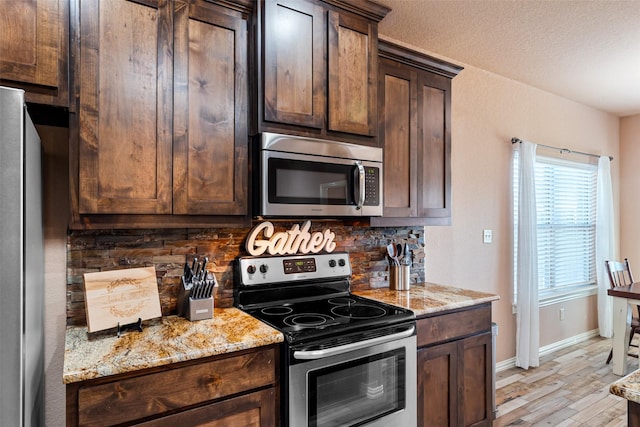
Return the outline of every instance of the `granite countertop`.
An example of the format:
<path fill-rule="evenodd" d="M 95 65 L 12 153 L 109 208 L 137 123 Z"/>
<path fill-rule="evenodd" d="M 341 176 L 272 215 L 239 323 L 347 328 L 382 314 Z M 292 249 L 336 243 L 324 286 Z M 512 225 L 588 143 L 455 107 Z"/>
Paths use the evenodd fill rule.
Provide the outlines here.
<path fill-rule="evenodd" d="M 497 300 L 501 297 L 493 294 L 431 283 L 421 283 L 419 284 L 412 284 L 409 290 L 405 291 L 397 291 L 386 288 L 382 288 L 359 291 L 355 291 L 354 294 L 412 310 L 417 317 L 453 309 L 461 308 L 493 301 Z"/>
<path fill-rule="evenodd" d="M 610 385 L 610 393 L 626 399 L 631 402 L 640 403 L 640 370 L 636 370 L 628 375 L 616 381 Z"/>
<path fill-rule="evenodd" d="M 126 332 L 119 338 L 111 331 L 88 334 L 86 327 L 69 327 L 66 332 L 63 380 L 66 384 L 180 362 L 283 342 L 283 334 L 236 308 L 214 308 L 214 318 L 192 322 L 178 316 L 169 316 L 144 322 L 142 332 Z M 430 283 L 412 284 L 410 291 L 395 291 L 383 288 L 353 292 L 358 295 L 413 310 L 417 317 L 438 312 L 475 305 L 500 299 L 498 295 Z"/>
<path fill-rule="evenodd" d="M 88 334 L 86 327 L 69 327 L 66 332 L 63 380 L 65 384 L 128 372 L 247 349 L 282 342 L 284 336 L 279 332 L 236 308 L 215 308 L 213 318 L 192 322 L 178 316 L 169 316 L 143 322 L 143 332 L 124 332 L 119 339 L 113 331 Z"/>

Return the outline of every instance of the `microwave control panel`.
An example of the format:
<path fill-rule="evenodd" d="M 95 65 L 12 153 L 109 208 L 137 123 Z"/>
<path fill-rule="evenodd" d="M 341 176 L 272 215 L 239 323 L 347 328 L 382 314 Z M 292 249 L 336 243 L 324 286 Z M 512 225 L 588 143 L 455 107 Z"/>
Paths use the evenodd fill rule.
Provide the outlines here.
<path fill-rule="evenodd" d="M 379 193 L 380 185 L 380 169 L 376 167 L 365 166 L 365 197 L 364 206 L 378 206 L 380 203 L 380 197 Z"/>

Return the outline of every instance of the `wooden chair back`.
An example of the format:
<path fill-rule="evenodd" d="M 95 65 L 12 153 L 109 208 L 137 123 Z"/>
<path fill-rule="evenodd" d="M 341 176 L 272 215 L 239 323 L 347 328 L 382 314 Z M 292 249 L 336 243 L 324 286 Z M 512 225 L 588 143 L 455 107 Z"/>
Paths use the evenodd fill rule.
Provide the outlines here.
<path fill-rule="evenodd" d="M 629 264 L 628 259 L 625 258 L 624 262 L 616 261 L 605 261 L 610 281 L 611 288 L 631 285 L 634 281 L 631 270 Z"/>
<path fill-rule="evenodd" d="M 628 259 L 624 258 L 624 262 L 614 261 L 604 261 L 607 268 L 611 288 L 631 285 L 634 281 L 632 273 L 629 264 Z M 630 330 L 629 346 L 637 347 L 632 341 L 635 334 L 640 332 L 640 306 L 635 305 L 632 309 L 631 332 Z M 611 349 L 606 364 L 610 363 L 614 352 Z M 628 353 L 628 355 L 633 357 L 638 358 L 638 355 L 634 353 Z"/>

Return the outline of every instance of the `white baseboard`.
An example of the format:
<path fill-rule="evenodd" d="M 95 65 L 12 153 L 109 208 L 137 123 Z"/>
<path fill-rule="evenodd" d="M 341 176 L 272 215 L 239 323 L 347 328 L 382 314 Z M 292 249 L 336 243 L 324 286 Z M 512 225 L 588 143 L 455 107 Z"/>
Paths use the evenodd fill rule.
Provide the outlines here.
<path fill-rule="evenodd" d="M 553 352 L 587 340 L 599 335 L 599 329 L 595 329 L 568 338 L 548 345 L 540 348 L 539 353 L 539 357 L 549 354 Z M 515 367 L 515 357 L 513 357 L 496 363 L 496 373 L 510 368 Z"/>
<path fill-rule="evenodd" d="M 496 363 L 496 372 L 499 372 L 515 367 L 515 357 L 513 357 Z"/>

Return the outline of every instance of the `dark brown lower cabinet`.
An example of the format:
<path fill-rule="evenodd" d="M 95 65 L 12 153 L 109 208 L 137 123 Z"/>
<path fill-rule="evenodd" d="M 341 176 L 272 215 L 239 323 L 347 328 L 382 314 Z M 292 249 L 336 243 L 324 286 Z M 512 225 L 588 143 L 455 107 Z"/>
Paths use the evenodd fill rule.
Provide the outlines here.
<path fill-rule="evenodd" d="M 275 426 L 275 409 L 273 403 L 275 399 L 275 390 L 272 388 L 255 392 L 178 413 L 155 420 L 140 423 L 135 425 L 149 427 L 203 426 L 212 427 L 243 426 Z"/>
<path fill-rule="evenodd" d="M 628 410 L 627 423 L 628 427 L 640 427 L 640 404 L 633 401 L 629 400 L 627 406 L 628 406 Z"/>
<path fill-rule="evenodd" d="M 168 426 L 193 427 L 244 426 L 277 427 L 279 420 L 279 392 L 277 372 L 279 349 L 278 345 L 274 345 L 221 356 L 217 356 L 124 374 L 66 385 L 67 426 L 152 426 L 157 427 Z"/>
<path fill-rule="evenodd" d="M 417 358 L 418 390 L 418 426 L 432 427 L 447 426 L 491 426 L 494 418 L 493 407 L 493 370 L 491 320 L 491 308 L 490 304 L 452 312 L 446 312 L 435 316 L 418 319 L 418 354 Z"/>

